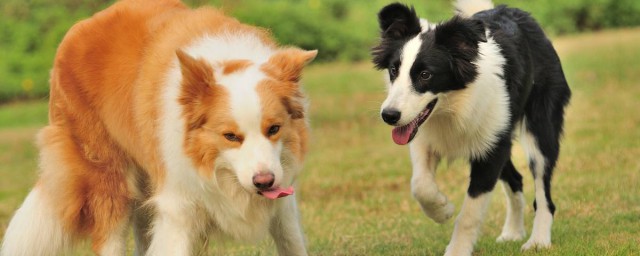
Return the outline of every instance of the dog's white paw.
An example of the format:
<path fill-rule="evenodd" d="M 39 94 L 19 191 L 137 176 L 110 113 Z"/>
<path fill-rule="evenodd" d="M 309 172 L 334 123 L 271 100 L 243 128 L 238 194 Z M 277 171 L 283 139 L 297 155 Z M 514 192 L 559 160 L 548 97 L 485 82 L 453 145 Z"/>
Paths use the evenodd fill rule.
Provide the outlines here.
<path fill-rule="evenodd" d="M 469 247 L 469 245 L 465 246 L 459 245 L 449 244 L 447 247 L 444 255 L 447 256 L 471 256 L 473 251 L 473 247 L 472 243 Z"/>
<path fill-rule="evenodd" d="M 427 216 L 436 222 L 441 224 L 452 218 L 455 208 L 455 207 L 451 202 L 446 202 L 440 205 L 435 205 L 431 204 L 427 205 L 421 203 L 422 210 Z"/>
<path fill-rule="evenodd" d="M 544 249 L 549 248 L 551 247 L 551 243 L 550 239 L 544 238 L 537 238 L 533 236 L 521 247 L 522 252 L 523 251 L 524 251 L 532 249 Z"/>
<path fill-rule="evenodd" d="M 520 231 L 515 231 L 511 230 L 509 231 L 503 231 L 501 235 L 496 239 L 497 242 L 501 242 L 518 241 L 523 239 L 526 237 L 526 233 L 524 230 Z"/>

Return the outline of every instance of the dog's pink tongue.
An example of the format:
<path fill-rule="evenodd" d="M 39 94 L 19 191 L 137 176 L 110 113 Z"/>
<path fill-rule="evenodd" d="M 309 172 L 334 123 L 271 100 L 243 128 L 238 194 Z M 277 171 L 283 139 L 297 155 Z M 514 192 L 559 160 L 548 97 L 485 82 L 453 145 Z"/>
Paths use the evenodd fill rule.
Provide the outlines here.
<path fill-rule="evenodd" d="M 399 145 L 405 145 L 409 142 L 411 134 L 412 134 L 414 127 L 413 123 L 400 127 L 397 127 L 392 130 L 392 138 L 395 143 Z"/>
<path fill-rule="evenodd" d="M 260 194 L 269 199 L 273 200 L 279 198 L 288 196 L 293 194 L 294 193 L 294 189 L 292 186 L 286 189 L 278 188 L 272 190 L 264 191 L 260 191 Z"/>

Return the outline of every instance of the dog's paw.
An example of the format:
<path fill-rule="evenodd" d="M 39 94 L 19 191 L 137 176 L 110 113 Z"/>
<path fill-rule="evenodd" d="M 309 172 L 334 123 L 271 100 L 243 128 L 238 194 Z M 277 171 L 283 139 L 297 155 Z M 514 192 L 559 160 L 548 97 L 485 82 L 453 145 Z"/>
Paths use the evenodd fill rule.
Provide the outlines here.
<path fill-rule="evenodd" d="M 455 208 L 453 204 L 449 202 L 445 202 L 444 204 L 440 205 L 421 205 L 423 212 L 430 218 L 436 222 L 441 224 L 444 223 L 450 219 L 453 215 Z"/>
<path fill-rule="evenodd" d="M 522 251 L 526 251 L 532 249 L 536 249 L 534 250 L 541 249 L 546 249 L 551 247 L 551 243 L 550 239 L 536 239 L 536 238 L 532 236 L 521 248 Z"/>
<path fill-rule="evenodd" d="M 495 240 L 498 242 L 502 242 L 519 241 L 525 238 L 526 237 L 526 233 L 523 229 L 522 231 L 503 231 L 501 235 Z"/>
<path fill-rule="evenodd" d="M 444 255 L 447 256 L 471 256 L 473 251 L 473 244 L 462 245 L 458 244 L 452 244 L 450 243 L 447 247 Z"/>

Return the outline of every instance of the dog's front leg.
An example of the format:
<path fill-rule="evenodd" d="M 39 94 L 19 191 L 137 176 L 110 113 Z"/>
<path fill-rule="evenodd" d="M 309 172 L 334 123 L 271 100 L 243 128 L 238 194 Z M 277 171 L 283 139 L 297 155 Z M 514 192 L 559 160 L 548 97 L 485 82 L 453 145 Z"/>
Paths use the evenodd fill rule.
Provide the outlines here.
<path fill-rule="evenodd" d="M 270 233 L 273 238 L 278 250 L 279 255 L 305 256 L 307 254 L 304 242 L 304 236 L 299 221 L 298 211 L 295 196 L 290 196 L 278 199 L 278 207 L 276 215 L 270 224 Z"/>
<path fill-rule="evenodd" d="M 411 143 L 410 148 L 413 172 L 411 184 L 412 192 L 415 199 L 419 202 L 424 213 L 430 218 L 439 223 L 443 223 L 453 216 L 454 206 L 450 203 L 445 195 L 441 193 L 435 181 L 435 171 L 440 160 L 439 156 L 425 145 L 420 143 Z"/>
<path fill-rule="evenodd" d="M 487 206 L 490 201 L 490 195 L 496 184 L 503 168 L 510 157 L 511 147 L 510 137 L 507 137 L 498 143 L 498 146 L 492 151 L 490 156 L 479 159 L 471 160 L 471 169 L 470 182 L 468 190 L 459 214 L 457 218 L 451 240 L 446 250 L 445 256 L 463 256 L 472 254 L 474 245 L 477 239 L 480 227 L 483 221 Z"/>
<path fill-rule="evenodd" d="M 186 203 L 182 203 L 185 199 L 178 196 L 164 195 L 160 195 L 151 200 L 155 203 L 156 211 L 152 222 L 151 237 L 151 242 L 146 253 L 147 256 L 160 256 L 164 255 L 171 256 L 188 256 L 193 254 L 193 241 L 200 233 L 196 230 L 193 221 L 199 217 L 195 216 L 198 211 Z"/>

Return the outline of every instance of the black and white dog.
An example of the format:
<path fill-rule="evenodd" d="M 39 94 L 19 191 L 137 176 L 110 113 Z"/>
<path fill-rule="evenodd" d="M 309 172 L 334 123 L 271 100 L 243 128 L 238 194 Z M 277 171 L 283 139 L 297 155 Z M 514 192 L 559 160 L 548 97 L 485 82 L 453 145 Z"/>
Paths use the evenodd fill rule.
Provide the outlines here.
<path fill-rule="evenodd" d="M 373 48 L 373 61 L 377 68 L 388 71 L 388 95 L 381 108 L 382 120 L 395 127 L 392 132 L 394 142 L 401 145 L 409 144 L 413 167 L 412 194 L 429 217 L 441 224 L 453 215 L 454 207 L 439 190 L 434 180 L 436 168 L 441 158 L 467 158 L 471 165 L 470 184 L 445 255 L 471 255 L 486 210 L 490 193 L 500 179 L 508 199 L 506 220 L 498 241 L 522 240 L 526 234 L 524 227 L 523 214 L 525 204 L 522 192 L 522 179 L 511 160 L 512 139 L 518 134 L 527 154 L 535 186 L 535 217 L 531 236 L 521 249 L 543 248 L 551 246 L 551 227 L 555 209 L 550 192 L 551 177 L 559 154 L 559 142 L 563 127 L 563 114 L 571 93 L 564 76 L 560 61 L 551 43 L 535 20 L 524 11 L 503 6 L 494 7 L 489 0 L 459 0 L 455 3 L 458 15 L 438 25 L 430 25 L 417 17 L 414 9 L 398 3 L 388 5 L 379 12 L 378 17 L 381 30 L 380 44 Z"/>

